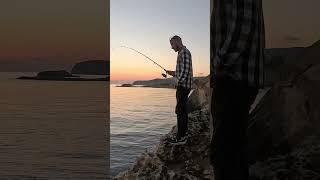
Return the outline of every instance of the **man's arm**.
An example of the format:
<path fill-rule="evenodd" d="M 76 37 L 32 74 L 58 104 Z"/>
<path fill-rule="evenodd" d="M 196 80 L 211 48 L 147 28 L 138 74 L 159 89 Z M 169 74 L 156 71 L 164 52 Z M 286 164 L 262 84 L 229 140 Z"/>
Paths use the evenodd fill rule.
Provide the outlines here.
<path fill-rule="evenodd" d="M 175 77 L 175 71 L 168 71 L 170 70 L 167 71 L 165 72 L 172 76 Z"/>
<path fill-rule="evenodd" d="M 255 0 L 233 0 L 232 11 L 232 18 L 230 26 L 229 24 L 230 29 L 227 35 L 227 38 L 224 43 L 221 49 L 220 48 L 219 53 L 221 60 L 221 65 L 226 66 L 230 66 L 237 63 L 238 58 L 244 51 L 246 49 L 250 39 L 252 38 L 253 34 L 252 30 L 258 27 L 254 27 L 257 14 L 256 4 Z"/>

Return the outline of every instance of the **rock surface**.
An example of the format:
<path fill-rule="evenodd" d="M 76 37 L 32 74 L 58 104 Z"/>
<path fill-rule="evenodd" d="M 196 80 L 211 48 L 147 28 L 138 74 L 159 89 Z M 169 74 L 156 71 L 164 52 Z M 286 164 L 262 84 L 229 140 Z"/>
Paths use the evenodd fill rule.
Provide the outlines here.
<path fill-rule="evenodd" d="M 271 90 L 266 94 L 257 107 L 252 113 L 251 124 L 248 129 L 249 137 L 249 148 L 251 168 L 251 175 L 257 179 L 273 179 L 277 180 L 288 179 L 320 179 L 320 160 L 319 155 L 320 139 L 320 120 L 320 93 L 320 41 L 313 45 L 304 49 L 297 58 L 287 62 L 279 71 L 285 74 L 282 79 L 274 82 Z"/>
<path fill-rule="evenodd" d="M 134 165 L 127 171 L 119 174 L 115 179 L 123 180 L 126 179 L 173 179 L 171 180 L 180 179 L 196 179 L 201 176 L 204 179 L 210 179 L 209 162 L 209 153 L 210 131 L 208 126 L 209 122 L 209 116 L 208 109 L 204 109 L 197 111 L 195 111 L 189 114 L 189 125 L 188 140 L 185 145 L 171 145 L 167 140 L 176 134 L 176 127 L 175 125 L 169 133 L 160 139 L 160 143 L 155 147 L 153 151 L 146 152 L 139 157 Z"/>

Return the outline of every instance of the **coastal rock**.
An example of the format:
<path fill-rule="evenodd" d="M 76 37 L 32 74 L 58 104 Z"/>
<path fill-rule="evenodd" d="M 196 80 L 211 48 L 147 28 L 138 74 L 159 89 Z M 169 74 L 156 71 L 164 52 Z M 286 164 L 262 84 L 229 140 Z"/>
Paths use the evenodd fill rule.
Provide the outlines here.
<path fill-rule="evenodd" d="M 278 180 L 288 180 L 286 179 L 295 180 L 315 180 L 320 179 L 320 135 L 318 134 L 308 136 L 303 138 L 305 139 L 300 143 L 295 145 L 295 146 L 291 151 L 287 153 L 274 155 L 269 157 L 262 161 L 257 162 L 251 166 L 250 170 L 251 178 L 259 180 L 267 180 L 271 179 Z"/>
<path fill-rule="evenodd" d="M 110 80 L 109 76 L 101 78 L 82 78 L 78 76 L 75 76 L 64 70 L 59 70 L 61 71 L 44 71 L 40 72 L 35 76 L 21 76 L 16 79 L 29 80 L 42 80 L 59 81 L 108 81 Z"/>
<path fill-rule="evenodd" d="M 68 72 L 64 70 L 60 70 L 58 71 L 43 71 L 38 73 L 36 77 L 36 79 L 62 79 L 66 77 L 74 77 L 73 75 Z"/>
<path fill-rule="evenodd" d="M 283 72 L 288 72 L 286 78 L 279 81 L 274 82 L 272 87 L 262 99 L 255 109 L 251 114 L 252 118 L 248 129 L 249 139 L 249 150 L 252 176 L 262 179 L 274 179 L 279 180 L 288 178 L 291 179 L 319 179 L 320 171 L 319 147 L 320 137 L 320 120 L 320 93 L 320 43 L 318 42 L 313 45 L 306 48 L 296 60 L 287 63 L 287 66 L 283 66 Z"/>
<path fill-rule="evenodd" d="M 71 71 L 72 74 L 78 74 L 95 75 L 109 75 L 110 73 L 109 61 L 101 60 L 88 60 L 90 61 L 85 61 L 77 63 L 74 65 Z"/>
<path fill-rule="evenodd" d="M 82 78 L 78 76 L 73 75 L 68 72 L 64 70 L 61 70 L 57 71 L 44 71 L 40 72 L 35 76 L 30 77 L 28 76 L 22 76 L 17 78 L 17 79 L 28 80 L 44 80 L 63 81 L 109 81 L 109 76 L 101 78 Z"/>
<path fill-rule="evenodd" d="M 44 71 L 40 72 L 35 76 L 31 77 L 25 76 L 18 77 L 17 79 L 23 79 L 40 80 L 63 80 L 67 78 L 75 77 L 79 77 L 78 76 L 74 76 L 68 72 L 64 70 L 60 70 L 56 71 Z"/>
<path fill-rule="evenodd" d="M 135 81 L 134 80 L 133 85 L 137 85 L 146 87 L 163 88 L 175 88 L 176 83 L 176 79 L 174 78 L 169 78 L 161 79 L 157 78 L 157 79 L 142 81 Z M 205 78 L 206 77 L 194 77 L 194 83 L 192 84 L 196 86 L 195 82 L 201 80 Z"/>
<path fill-rule="evenodd" d="M 116 87 L 133 87 L 133 85 L 131 84 L 123 84 L 119 86 Z"/>
<path fill-rule="evenodd" d="M 294 48 L 281 48 L 265 49 L 265 72 L 266 70 L 265 77 L 265 84 L 268 86 L 272 86 L 274 82 L 283 81 L 287 79 L 288 79 L 289 72 L 283 70 L 289 70 L 290 63 L 291 64 L 292 64 L 296 63 L 299 59 L 299 58 L 305 49 L 306 48 L 300 47 L 296 47 Z"/>
<path fill-rule="evenodd" d="M 133 85 L 138 85 L 146 87 L 151 87 L 168 88 L 174 88 L 175 86 L 175 79 L 173 78 L 168 78 L 164 79 L 156 79 L 144 81 L 137 81 L 133 82 Z"/>
<path fill-rule="evenodd" d="M 199 110 L 203 109 L 201 108 L 205 108 L 209 109 L 209 105 L 210 87 L 210 76 L 207 76 L 207 77 L 200 79 L 195 79 L 194 82 L 194 89 L 191 93 L 188 99 L 188 103 L 187 105 L 189 114 L 191 112 L 193 112 Z"/>
<path fill-rule="evenodd" d="M 160 143 L 152 151 L 143 153 L 136 161 L 134 165 L 128 170 L 119 174 L 115 179 L 119 180 L 132 179 L 160 179 L 158 180 L 167 179 L 180 179 L 195 180 L 201 177 L 204 179 L 210 179 L 209 166 L 209 155 L 210 131 L 208 126 L 209 122 L 209 116 L 208 109 L 203 109 L 189 114 L 189 123 L 188 140 L 186 144 L 182 145 L 173 145 L 168 143 L 168 139 L 176 135 L 176 126 L 173 127 L 171 131 L 160 139 Z"/>

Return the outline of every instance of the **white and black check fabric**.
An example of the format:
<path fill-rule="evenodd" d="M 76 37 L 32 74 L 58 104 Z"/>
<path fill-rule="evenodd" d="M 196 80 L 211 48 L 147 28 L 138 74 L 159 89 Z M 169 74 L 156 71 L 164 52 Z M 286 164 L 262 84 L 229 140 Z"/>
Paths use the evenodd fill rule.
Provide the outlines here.
<path fill-rule="evenodd" d="M 211 53 L 210 62 L 211 87 L 213 87 L 215 77 L 218 66 L 234 79 L 243 81 L 248 83 L 249 86 L 263 88 L 264 82 L 264 60 L 265 34 L 262 5 L 262 0 L 214 0 L 213 9 L 211 13 L 211 28 L 210 32 L 211 36 L 210 42 L 211 46 Z"/>
<path fill-rule="evenodd" d="M 190 52 L 184 45 L 181 50 L 178 53 L 177 61 L 176 66 L 175 76 L 177 81 L 176 86 L 181 86 L 187 88 L 192 88 L 193 78 L 192 59 L 192 57 Z"/>

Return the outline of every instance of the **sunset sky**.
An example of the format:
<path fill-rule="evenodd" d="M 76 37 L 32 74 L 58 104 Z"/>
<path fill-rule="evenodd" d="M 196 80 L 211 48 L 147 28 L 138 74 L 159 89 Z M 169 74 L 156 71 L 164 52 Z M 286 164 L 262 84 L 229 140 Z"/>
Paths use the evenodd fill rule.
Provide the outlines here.
<path fill-rule="evenodd" d="M 166 68 L 174 70 L 176 58 L 176 53 L 170 49 L 169 39 L 172 35 L 177 34 L 182 36 L 185 45 L 190 49 L 193 56 L 194 76 L 205 75 L 209 74 L 209 23 L 210 1 L 206 0 L 195 1 L 191 0 L 138 0 L 134 1 L 130 0 L 111 0 L 110 4 L 111 32 L 111 58 L 111 80 L 131 80 L 161 78 L 162 70 L 157 67 L 140 55 L 133 52 L 127 49 L 119 48 L 119 46 L 124 45 L 134 48 L 144 53 Z M 271 48 L 304 46 L 308 46 L 320 39 L 320 13 L 319 9 L 320 5 L 320 0 L 310 0 L 306 1 L 296 0 L 263 0 L 266 31 L 266 47 Z"/>
<path fill-rule="evenodd" d="M 106 59 L 109 55 L 109 12 L 108 1 L 100 0 L 27 0 L 1 0 L 0 5 L 1 39 L 0 48 L 0 71 L 28 71 L 70 67 L 73 63 L 86 59 Z"/>
<path fill-rule="evenodd" d="M 144 57 L 130 50 L 118 47 L 124 45 L 133 48 L 145 54 L 157 62 L 166 69 L 173 70 L 175 69 L 177 53 L 172 50 L 169 42 L 169 38 L 176 34 L 180 35 L 185 46 L 191 51 L 193 60 L 193 71 L 195 76 L 204 75 L 209 75 L 209 54 L 210 40 L 209 36 L 210 28 L 209 22 L 210 14 L 210 0 L 204 0 L 197 1 L 191 0 L 137 0 L 111 0 L 110 3 L 110 27 L 111 39 L 110 43 L 111 47 L 110 61 L 111 65 L 111 80 L 115 81 L 118 80 L 143 80 L 157 78 L 161 78 L 163 71 Z"/>
<path fill-rule="evenodd" d="M 143 57 L 127 49 L 119 48 L 119 46 L 124 45 L 134 48 L 146 54 L 163 66 L 174 71 L 177 54 L 170 48 L 169 39 L 172 35 L 177 34 L 181 36 L 185 45 L 189 48 L 193 56 L 194 76 L 207 75 L 209 72 L 209 8 L 210 0 L 111 0 L 109 9 L 107 0 L 1 0 L 0 5 L 1 38 L 0 49 L 0 71 L 34 71 L 69 68 L 76 62 L 86 59 L 109 59 L 109 24 L 110 28 L 110 40 L 111 80 L 130 80 L 160 78 L 163 71 Z M 320 39 L 320 0 L 303 1 L 299 0 L 263 0 L 266 30 L 267 47 L 284 47 L 307 46 Z M 109 12 L 111 23 L 109 23 Z"/>

